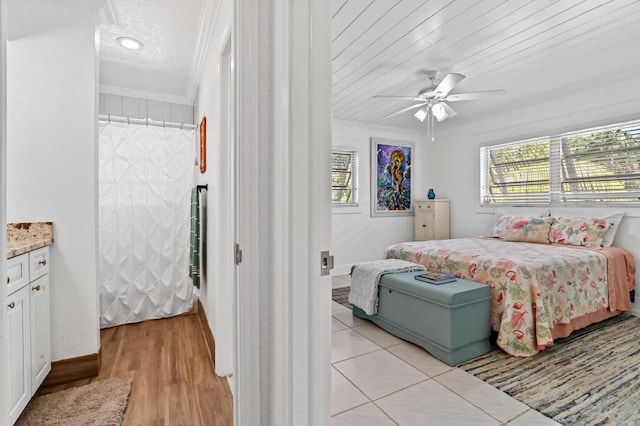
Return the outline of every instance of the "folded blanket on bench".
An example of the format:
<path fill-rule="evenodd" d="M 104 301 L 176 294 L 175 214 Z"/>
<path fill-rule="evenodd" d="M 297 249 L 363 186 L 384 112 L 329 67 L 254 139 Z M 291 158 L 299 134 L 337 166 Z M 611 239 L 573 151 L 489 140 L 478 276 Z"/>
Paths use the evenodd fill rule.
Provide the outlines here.
<path fill-rule="evenodd" d="M 387 273 L 394 273 L 427 270 L 424 266 L 410 262 L 398 259 L 388 259 L 359 263 L 352 268 L 351 279 L 351 286 L 348 299 L 350 303 L 358 307 L 368 315 L 373 315 L 377 313 L 378 307 L 378 285 L 382 276 Z"/>

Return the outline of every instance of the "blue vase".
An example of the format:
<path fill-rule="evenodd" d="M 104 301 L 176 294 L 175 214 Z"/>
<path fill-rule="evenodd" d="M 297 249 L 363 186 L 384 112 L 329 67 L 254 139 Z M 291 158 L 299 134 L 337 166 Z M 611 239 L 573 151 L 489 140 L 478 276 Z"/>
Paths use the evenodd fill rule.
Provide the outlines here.
<path fill-rule="evenodd" d="M 427 195 L 428 199 L 435 199 L 435 193 L 433 189 L 429 189 Z"/>

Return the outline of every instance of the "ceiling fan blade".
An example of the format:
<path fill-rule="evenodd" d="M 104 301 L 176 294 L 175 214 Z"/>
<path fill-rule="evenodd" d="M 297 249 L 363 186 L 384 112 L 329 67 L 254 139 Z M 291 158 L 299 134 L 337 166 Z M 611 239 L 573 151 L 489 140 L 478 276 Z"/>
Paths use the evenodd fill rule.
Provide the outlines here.
<path fill-rule="evenodd" d="M 492 94 L 497 94 L 506 92 L 501 88 L 500 90 L 494 90 L 474 92 L 455 94 L 447 95 L 443 100 L 456 102 L 454 101 L 474 100 L 482 98 Z"/>
<path fill-rule="evenodd" d="M 374 95 L 374 97 L 379 98 L 391 98 L 409 100 L 420 102 L 424 101 L 426 99 L 422 98 L 413 96 L 406 96 L 386 95 Z"/>
<path fill-rule="evenodd" d="M 429 102 L 423 102 L 418 104 L 417 104 L 407 107 L 395 112 L 385 116 L 385 118 L 389 118 L 400 114 L 407 111 L 426 105 Z"/>
<path fill-rule="evenodd" d="M 461 81 L 466 77 L 462 74 L 454 73 L 448 73 L 445 77 L 438 85 L 434 90 L 437 96 L 441 97 L 446 97 L 451 90 Z"/>

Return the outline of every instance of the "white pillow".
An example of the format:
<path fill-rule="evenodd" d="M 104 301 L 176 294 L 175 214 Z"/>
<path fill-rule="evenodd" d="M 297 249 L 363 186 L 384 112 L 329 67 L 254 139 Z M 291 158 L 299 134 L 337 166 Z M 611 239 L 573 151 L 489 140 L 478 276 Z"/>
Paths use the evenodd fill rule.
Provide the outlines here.
<path fill-rule="evenodd" d="M 602 247 L 610 247 L 613 243 L 617 231 L 620 223 L 625 213 L 626 212 L 615 212 L 615 211 L 590 208 L 551 208 L 551 216 L 556 217 L 578 217 L 601 218 L 606 220 L 611 224 L 605 235 L 605 236 L 602 242 Z"/>

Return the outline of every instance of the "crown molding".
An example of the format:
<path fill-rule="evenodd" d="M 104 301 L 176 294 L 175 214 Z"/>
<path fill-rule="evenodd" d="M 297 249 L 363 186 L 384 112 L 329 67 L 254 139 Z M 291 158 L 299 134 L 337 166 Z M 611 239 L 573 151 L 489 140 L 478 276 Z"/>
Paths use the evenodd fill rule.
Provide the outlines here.
<path fill-rule="evenodd" d="M 219 16 L 222 0 L 205 0 L 202 7 L 198 29 L 195 53 L 187 85 L 187 97 L 193 104 L 202 73 L 212 35 Z"/>
<path fill-rule="evenodd" d="M 97 16 L 98 24 L 101 26 L 110 26 L 118 24 L 118 16 L 117 12 L 114 7 L 111 0 L 106 0 L 104 4 L 98 11 Z"/>

